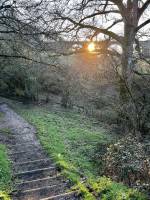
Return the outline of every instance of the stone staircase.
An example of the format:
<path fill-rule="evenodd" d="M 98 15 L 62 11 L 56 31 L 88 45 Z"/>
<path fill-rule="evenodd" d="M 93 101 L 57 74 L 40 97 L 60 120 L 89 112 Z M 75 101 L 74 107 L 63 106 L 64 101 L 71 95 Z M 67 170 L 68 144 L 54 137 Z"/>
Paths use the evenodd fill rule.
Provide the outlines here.
<path fill-rule="evenodd" d="M 70 190 L 70 182 L 63 177 L 57 169 L 52 159 L 48 157 L 48 156 L 43 150 L 35 135 L 35 129 L 6 105 L 0 105 L 0 110 L 5 113 L 4 124 L 2 125 L 8 125 L 6 126 L 12 130 L 13 136 L 10 137 L 10 141 L 6 141 L 7 146 L 8 148 L 9 156 L 13 166 L 14 178 L 16 186 L 15 187 L 15 191 L 12 196 L 12 200 L 75 200 L 79 199 L 76 192 Z"/>

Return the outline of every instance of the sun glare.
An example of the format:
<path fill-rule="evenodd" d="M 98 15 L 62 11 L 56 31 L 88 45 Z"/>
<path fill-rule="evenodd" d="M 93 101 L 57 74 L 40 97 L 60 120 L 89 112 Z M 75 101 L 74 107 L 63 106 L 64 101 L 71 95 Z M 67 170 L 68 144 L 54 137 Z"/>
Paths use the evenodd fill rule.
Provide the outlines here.
<path fill-rule="evenodd" d="M 95 50 L 95 45 L 92 41 L 90 44 L 89 42 L 88 49 L 91 53 L 92 52 Z"/>

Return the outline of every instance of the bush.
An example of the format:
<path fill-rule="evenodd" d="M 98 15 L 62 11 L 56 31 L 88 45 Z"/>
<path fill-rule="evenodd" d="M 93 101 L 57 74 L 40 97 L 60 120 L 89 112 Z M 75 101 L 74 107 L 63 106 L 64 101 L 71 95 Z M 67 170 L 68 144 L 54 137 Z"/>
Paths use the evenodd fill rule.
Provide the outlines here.
<path fill-rule="evenodd" d="M 102 122 L 107 123 L 111 125 L 112 124 L 116 124 L 118 119 L 118 117 L 117 113 L 113 110 L 109 108 L 106 109 L 96 110 L 95 110 L 93 115 Z"/>
<path fill-rule="evenodd" d="M 145 195 L 139 192 L 135 189 L 130 189 L 122 184 L 121 183 L 117 183 L 111 180 L 111 179 L 104 176 L 97 179 L 93 179 L 87 180 L 87 182 L 80 183 L 80 181 L 74 188 L 73 186 L 73 190 L 78 190 L 78 191 L 80 194 L 82 199 L 87 200 L 94 200 L 98 199 L 105 200 L 146 200 L 147 198 Z"/>
<path fill-rule="evenodd" d="M 3 68 L 0 71 L 0 94 L 4 96 L 10 97 L 16 97 L 24 99 L 25 98 L 33 100 L 37 99 L 37 95 L 39 88 L 39 84 L 37 80 L 37 76 L 35 70 L 34 73 L 32 69 L 32 71 L 27 70 L 27 66 L 17 65 L 18 64 L 11 66 L 7 65 Z"/>
<path fill-rule="evenodd" d="M 99 175 L 103 175 L 104 174 L 105 162 L 103 160 L 104 155 L 107 153 L 107 149 L 111 142 L 112 144 L 112 141 L 110 140 L 111 141 L 107 140 L 109 141 L 102 142 L 104 143 L 100 142 L 97 144 L 93 154 L 93 161 L 98 168 L 99 170 Z"/>
<path fill-rule="evenodd" d="M 129 135 L 112 145 L 110 145 L 104 157 L 105 165 L 105 174 L 110 177 L 117 181 L 122 182 L 130 186 L 138 188 L 144 190 L 148 190 L 150 186 L 150 160 L 146 153 L 144 149 L 144 145 L 137 140 L 138 139 L 134 137 L 130 135 Z"/>
<path fill-rule="evenodd" d="M 100 197 L 101 200 L 146 200 L 146 197 L 142 194 L 136 190 L 134 189 L 130 189 L 123 185 L 119 183 L 116 183 L 110 180 L 109 178 L 105 177 L 100 177 L 96 182 L 92 183 L 91 182 L 92 188 L 93 190 L 96 195 L 96 196 Z"/>

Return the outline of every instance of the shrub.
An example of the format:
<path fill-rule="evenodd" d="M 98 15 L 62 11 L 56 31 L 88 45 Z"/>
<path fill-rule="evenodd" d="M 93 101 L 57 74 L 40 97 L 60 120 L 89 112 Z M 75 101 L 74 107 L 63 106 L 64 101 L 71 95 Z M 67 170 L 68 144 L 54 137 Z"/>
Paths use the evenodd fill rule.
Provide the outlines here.
<path fill-rule="evenodd" d="M 11 96 L 15 97 L 16 96 L 19 98 L 25 98 L 35 100 L 33 99 L 37 98 L 37 93 L 39 88 L 39 84 L 37 80 L 37 77 L 36 72 L 30 71 L 27 70 L 27 66 L 17 65 L 18 64 L 11 66 L 6 66 L 0 70 L 0 94 L 3 94 L 1 95 L 9 97 Z"/>
<path fill-rule="evenodd" d="M 148 156 L 146 154 L 144 149 L 144 145 L 137 140 L 138 139 L 134 137 L 130 135 L 120 140 L 116 143 L 112 145 L 110 145 L 108 149 L 104 159 L 105 163 L 105 174 L 110 177 L 117 181 L 122 182 L 130 186 L 136 187 L 136 188 L 148 190 L 150 186 L 150 160 Z"/>
<path fill-rule="evenodd" d="M 117 183 L 111 180 L 111 179 L 104 176 L 97 179 L 91 179 L 86 181 L 88 182 L 78 182 L 77 185 L 72 188 L 73 190 L 77 190 L 80 194 L 83 200 L 94 200 L 98 199 L 105 200 L 147 200 L 147 196 L 141 193 L 135 189 L 131 189 L 127 187 L 120 183 Z"/>
<path fill-rule="evenodd" d="M 72 188 L 74 189 L 72 190 L 77 190 L 80 194 L 83 200 L 94 200 L 98 199 L 105 200 L 146 200 L 147 198 L 145 195 L 139 192 L 135 189 L 131 189 L 127 187 L 120 183 L 117 183 L 111 180 L 111 179 L 104 176 L 97 179 L 91 179 L 86 181 L 88 182 L 78 182 L 78 184 Z"/>
<path fill-rule="evenodd" d="M 99 171 L 99 175 L 103 175 L 104 174 L 105 162 L 103 160 L 104 155 L 107 153 L 107 149 L 111 142 L 109 140 L 104 142 L 102 142 L 104 143 L 100 142 L 97 144 L 93 154 L 93 162 L 95 162 L 96 166 L 97 166 Z"/>
<path fill-rule="evenodd" d="M 93 115 L 102 122 L 107 123 L 111 125 L 112 124 L 116 124 L 118 119 L 118 117 L 117 113 L 113 110 L 109 108 L 105 108 L 107 109 L 95 110 L 93 111 Z"/>
<path fill-rule="evenodd" d="M 92 187 L 93 190 L 97 197 L 100 197 L 101 200 L 146 200 L 146 197 L 142 194 L 136 190 L 134 189 L 130 189 L 123 185 L 122 184 L 111 181 L 110 178 L 105 177 L 101 177 L 95 182 L 91 183 Z"/>

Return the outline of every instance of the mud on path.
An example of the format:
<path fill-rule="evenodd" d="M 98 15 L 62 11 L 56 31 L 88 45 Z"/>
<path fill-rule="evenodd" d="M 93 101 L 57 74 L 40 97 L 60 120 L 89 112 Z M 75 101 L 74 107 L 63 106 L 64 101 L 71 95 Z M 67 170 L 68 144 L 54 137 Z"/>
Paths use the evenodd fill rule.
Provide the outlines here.
<path fill-rule="evenodd" d="M 70 191 L 70 185 L 69 181 L 64 178 L 57 169 L 53 161 L 43 150 L 36 136 L 36 131 L 34 127 L 27 122 L 10 108 L 5 104 L 0 104 L 0 112 L 4 113 L 3 117 L 0 121 L 0 143 L 4 143 L 7 145 L 9 157 L 12 163 L 14 179 L 15 191 L 12 196 L 12 200 L 68 200 L 73 200 L 78 199 L 75 192 Z M 5 128 L 11 131 L 8 135 L 2 133 Z"/>

